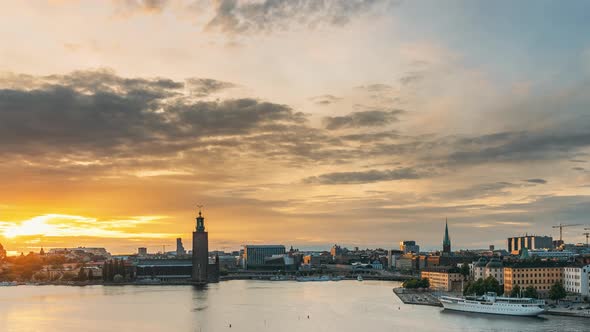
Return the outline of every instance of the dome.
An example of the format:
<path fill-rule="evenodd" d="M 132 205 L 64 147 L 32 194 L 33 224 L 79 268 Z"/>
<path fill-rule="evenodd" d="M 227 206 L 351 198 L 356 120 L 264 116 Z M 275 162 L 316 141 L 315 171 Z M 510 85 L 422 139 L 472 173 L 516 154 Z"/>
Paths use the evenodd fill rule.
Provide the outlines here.
<path fill-rule="evenodd" d="M 479 259 L 474 266 L 475 267 L 485 267 L 487 263 L 487 260 L 483 257 Z"/>
<path fill-rule="evenodd" d="M 488 264 L 487 262 L 486 268 L 502 268 L 503 266 L 502 262 L 499 260 L 495 258 L 492 258 Z"/>

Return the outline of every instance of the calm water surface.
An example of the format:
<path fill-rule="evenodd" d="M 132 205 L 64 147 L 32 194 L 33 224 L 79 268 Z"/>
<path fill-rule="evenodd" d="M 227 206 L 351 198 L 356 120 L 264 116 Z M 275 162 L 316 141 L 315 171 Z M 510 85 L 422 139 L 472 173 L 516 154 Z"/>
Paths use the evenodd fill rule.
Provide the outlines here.
<path fill-rule="evenodd" d="M 544 318 L 516 318 L 443 312 L 440 308 L 408 305 L 403 305 L 391 290 L 400 284 L 393 282 L 351 281 L 329 282 L 308 282 L 226 281 L 200 289 L 189 286 L 138 286 L 102 287 L 24 286 L 0 288 L 0 332 L 41 331 L 46 332 L 81 331 L 172 331 L 176 332 L 191 331 L 334 331 L 338 332 L 419 331 L 590 331 L 590 320 L 586 319 L 551 316 Z"/>

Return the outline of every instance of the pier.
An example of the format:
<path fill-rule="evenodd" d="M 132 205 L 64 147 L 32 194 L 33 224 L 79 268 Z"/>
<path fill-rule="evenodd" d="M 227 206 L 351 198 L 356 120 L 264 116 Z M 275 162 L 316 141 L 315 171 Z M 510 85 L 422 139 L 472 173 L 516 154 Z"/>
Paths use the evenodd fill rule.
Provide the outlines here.
<path fill-rule="evenodd" d="M 442 305 L 437 297 L 431 292 L 427 290 L 422 291 L 418 290 L 411 289 L 397 288 L 393 288 L 393 291 L 400 300 L 405 304 L 424 305 L 431 306 L 442 307 Z"/>

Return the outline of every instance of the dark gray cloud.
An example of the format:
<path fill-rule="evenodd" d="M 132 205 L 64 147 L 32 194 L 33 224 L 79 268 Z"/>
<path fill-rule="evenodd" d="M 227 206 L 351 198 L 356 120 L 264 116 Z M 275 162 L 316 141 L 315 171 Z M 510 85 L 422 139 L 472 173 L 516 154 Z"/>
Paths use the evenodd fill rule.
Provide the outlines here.
<path fill-rule="evenodd" d="M 193 94 L 198 97 L 204 97 L 209 95 L 220 91 L 226 89 L 236 87 L 234 83 L 220 81 L 212 79 L 192 78 L 186 80 L 186 85 L 188 90 Z"/>
<path fill-rule="evenodd" d="M 395 109 L 397 110 L 382 111 L 378 110 L 358 112 L 351 113 L 345 116 L 325 117 L 323 121 L 325 128 L 329 130 L 333 130 L 347 128 L 372 127 L 386 126 L 387 125 L 399 121 L 398 116 L 405 112 L 402 110 Z"/>
<path fill-rule="evenodd" d="M 332 104 L 342 99 L 342 98 L 337 97 L 332 95 L 328 94 L 324 95 L 317 96 L 310 98 L 311 101 L 318 105 L 323 106 Z"/>
<path fill-rule="evenodd" d="M 557 129 L 553 130 L 547 129 L 541 132 L 535 132 L 531 131 L 523 132 L 514 132 L 502 133 L 477 137 L 469 139 L 461 139 L 457 141 L 456 151 L 450 154 L 449 158 L 452 162 L 461 163 L 506 162 L 514 161 L 563 159 L 571 157 L 577 150 L 585 147 L 590 146 L 590 130 L 577 130 L 573 127 L 569 132 L 562 129 Z M 472 143 L 467 146 L 467 142 Z"/>
<path fill-rule="evenodd" d="M 410 72 L 405 75 L 399 79 L 399 82 L 403 85 L 409 85 L 421 81 L 424 77 L 422 73 L 418 72 Z"/>
<path fill-rule="evenodd" d="M 180 82 L 164 78 L 125 78 L 107 70 L 74 72 L 66 75 L 34 76 L 13 74 L 0 76 L 0 155 L 22 163 L 34 161 L 35 167 L 42 168 L 49 164 L 57 165 L 59 160 L 78 157 L 83 164 L 68 165 L 77 169 L 47 170 L 51 172 L 66 171 L 76 176 L 85 170 L 99 173 L 98 169 L 141 168 L 141 164 L 134 164 L 130 159 L 138 159 L 160 169 L 174 168 L 190 174 L 190 165 L 211 166 L 245 160 L 262 160 L 288 167 L 339 165 L 339 171 L 306 179 L 305 183 L 363 183 L 432 176 L 433 172 L 395 169 L 396 165 L 433 165 L 439 174 L 490 162 L 512 163 L 536 160 L 568 160 L 581 155 L 590 144 L 588 132 L 573 130 L 558 130 L 502 132 L 472 137 L 425 135 L 419 136 L 405 135 L 393 130 L 375 131 L 381 127 L 398 121 L 401 110 L 367 110 L 324 119 L 325 128 L 314 128 L 304 114 L 285 105 L 248 98 L 210 101 L 206 96 L 234 85 L 209 79 L 194 79 Z M 495 189 L 500 193 L 519 186 L 539 184 L 541 179 L 528 179 L 522 174 L 523 183 L 509 187 L 501 182 L 470 189 L 490 193 Z M 346 172 L 358 160 L 370 161 L 371 168 L 390 170 L 374 170 L 359 172 Z M 334 129 L 357 129 L 352 132 L 341 132 Z M 467 198 L 473 194 L 466 192 L 462 195 Z M 576 123 L 583 128 L 584 120 Z M 93 162 L 92 166 L 85 166 L 85 162 Z M 190 96 L 187 91 L 197 91 Z"/>
<path fill-rule="evenodd" d="M 372 133 L 363 133 L 344 135 L 338 137 L 341 139 L 347 141 L 356 141 L 364 143 L 378 142 L 379 141 L 400 139 L 405 137 L 397 131 L 391 130 L 393 131 L 388 131 Z"/>
<path fill-rule="evenodd" d="M 371 12 L 385 9 L 397 2 L 392 0 L 273 0 L 251 1 L 225 0 L 215 0 L 215 12 L 214 16 L 207 25 L 207 29 L 233 34 L 238 33 L 270 32 L 278 30 L 286 30 L 295 26 L 304 26 L 310 28 L 321 26 L 341 26 L 347 24 L 353 19 Z"/>
<path fill-rule="evenodd" d="M 126 78 L 116 75 L 115 72 L 109 69 L 101 69 L 89 71 L 75 71 L 65 75 L 59 75 L 37 76 L 8 73 L 0 74 L 0 88 L 6 89 L 23 90 L 39 90 L 56 88 L 68 88 L 77 92 L 88 93 L 111 93 L 119 95 L 129 95 L 136 92 L 153 94 L 155 98 L 161 98 L 179 93 L 184 88 L 185 84 L 181 82 L 177 82 L 166 78 Z"/>
<path fill-rule="evenodd" d="M 347 184 L 374 183 L 375 182 L 413 179 L 419 179 L 421 176 L 417 171 L 411 168 L 397 168 L 399 169 L 381 170 L 372 170 L 360 172 L 338 172 L 322 174 L 322 175 L 305 178 L 302 182 L 309 184 L 324 184 L 328 185 Z"/>
<path fill-rule="evenodd" d="M 538 178 L 535 178 L 531 179 L 527 179 L 522 181 L 532 183 L 539 184 L 546 184 L 547 182 L 546 180 Z"/>
<path fill-rule="evenodd" d="M 505 196 L 510 194 L 510 189 L 523 187 L 523 184 L 516 184 L 508 182 L 496 182 L 492 183 L 487 183 L 472 185 L 466 188 L 459 189 L 437 194 L 434 196 L 448 200 L 452 200 L 457 199 L 462 200 L 477 199 L 489 197 Z"/>
<path fill-rule="evenodd" d="M 199 145 L 200 139 L 213 136 L 245 135 L 269 124 L 302 124 L 306 117 L 287 106 L 247 98 L 218 101 L 196 101 L 180 97 L 185 84 L 165 79 L 124 79 L 111 73 L 99 72 L 76 72 L 69 75 L 40 77 L 36 82 L 37 88 L 30 90 L 24 88 L 0 89 L 0 139 L 3 143 L 0 152 L 26 153 L 46 153 L 55 152 L 66 153 L 87 151 L 103 154 L 121 153 L 126 154 L 188 149 Z M 210 83 L 208 91 L 214 90 L 216 85 Z"/>

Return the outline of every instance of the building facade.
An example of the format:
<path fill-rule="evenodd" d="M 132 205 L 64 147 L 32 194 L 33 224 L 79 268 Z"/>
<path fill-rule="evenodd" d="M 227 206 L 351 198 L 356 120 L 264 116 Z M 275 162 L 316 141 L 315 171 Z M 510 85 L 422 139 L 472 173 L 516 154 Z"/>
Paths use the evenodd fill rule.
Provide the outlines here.
<path fill-rule="evenodd" d="M 342 255 L 344 253 L 342 248 L 339 245 L 335 244 L 334 245 L 330 251 L 332 257 L 339 256 L 337 255 Z"/>
<path fill-rule="evenodd" d="M 564 280 L 563 284 L 567 292 L 572 293 L 583 296 L 590 296 L 590 265 L 585 265 L 583 266 L 570 266 L 564 267 Z"/>
<path fill-rule="evenodd" d="M 419 253 L 420 249 L 419 245 L 417 245 L 415 241 L 401 241 L 400 244 L 400 250 L 404 253 L 402 254 L 415 253 Z"/>
<path fill-rule="evenodd" d="M 549 236 L 544 236 L 526 235 L 524 236 L 516 237 L 512 237 L 507 239 L 507 244 L 508 252 L 518 254 L 522 248 L 526 248 L 530 250 L 543 249 L 553 249 L 553 239 Z"/>
<path fill-rule="evenodd" d="M 530 266 L 512 266 L 504 268 L 504 293 L 508 295 L 517 284 L 522 289 L 533 286 L 541 297 L 546 297 L 552 285 L 563 280 L 564 268 L 555 266 L 551 267 L 539 265 L 535 266 Z"/>
<path fill-rule="evenodd" d="M 472 274 L 473 280 L 484 279 L 485 279 L 485 272 L 486 266 L 488 262 L 486 258 L 482 257 L 477 261 L 472 264 L 473 268 L 472 269 Z"/>
<path fill-rule="evenodd" d="M 144 280 L 157 279 L 164 282 L 179 281 L 190 281 L 192 276 L 192 261 L 189 259 L 143 259 L 137 261 L 136 268 L 136 278 L 140 281 Z"/>
<path fill-rule="evenodd" d="M 500 286 L 504 284 L 504 270 L 503 263 L 497 258 L 492 258 L 486 265 L 484 269 L 484 279 L 489 278 L 487 277 L 492 277 L 499 282 Z"/>
<path fill-rule="evenodd" d="M 451 268 L 449 269 L 424 269 L 421 273 L 421 278 L 425 278 L 429 279 L 431 289 L 446 291 L 460 291 L 462 286 L 463 278 L 461 274 L 458 269 Z"/>
<path fill-rule="evenodd" d="M 286 250 L 284 245 L 244 245 L 243 264 L 243 269 L 255 269 L 264 268 L 265 264 L 265 258 L 270 257 L 274 255 L 285 255 Z"/>

